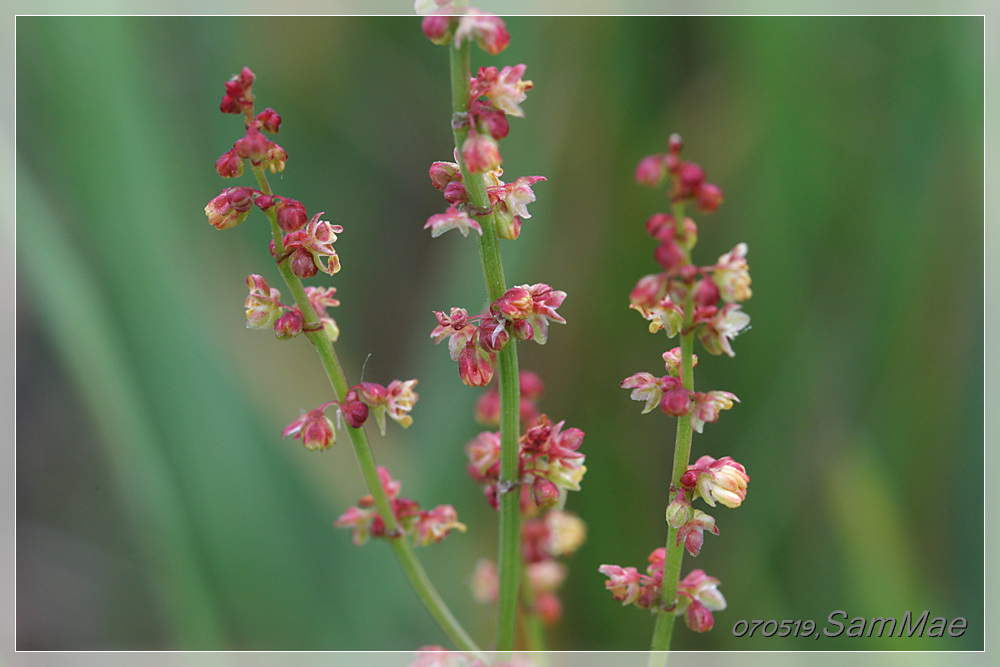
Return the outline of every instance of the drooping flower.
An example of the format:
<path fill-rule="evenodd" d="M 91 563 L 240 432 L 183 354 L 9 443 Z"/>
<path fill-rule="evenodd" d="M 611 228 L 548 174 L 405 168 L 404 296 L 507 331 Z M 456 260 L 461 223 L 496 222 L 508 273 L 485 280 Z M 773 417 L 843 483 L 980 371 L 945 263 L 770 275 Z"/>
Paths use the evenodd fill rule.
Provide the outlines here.
<path fill-rule="evenodd" d="M 721 410 L 731 409 L 734 401 L 739 402 L 738 398 L 732 393 L 723 391 L 710 391 L 705 393 L 697 391 L 694 395 L 694 406 L 690 413 L 690 420 L 692 428 L 698 433 L 702 433 L 705 422 L 716 422 Z"/>
<path fill-rule="evenodd" d="M 639 594 L 642 577 L 634 566 L 623 568 L 617 565 L 603 564 L 597 570 L 609 578 L 605 585 L 607 589 L 611 591 L 614 599 L 622 602 L 623 606 L 634 602 Z"/>
<path fill-rule="evenodd" d="M 457 48 L 463 41 L 475 39 L 481 48 L 491 55 L 497 55 L 508 46 L 510 39 L 509 33 L 503 20 L 498 16 L 484 12 L 474 8 L 468 8 L 460 18 L 454 37 L 454 44 Z"/>
<path fill-rule="evenodd" d="M 431 216 L 425 224 L 424 229 L 430 229 L 432 237 L 437 238 L 449 230 L 457 229 L 464 237 L 468 236 L 470 230 L 475 230 L 481 237 L 482 233 L 481 226 L 464 211 L 453 204 L 445 212 Z"/>
<path fill-rule="evenodd" d="M 732 349 L 730 341 L 747 328 L 750 321 L 749 315 L 742 311 L 739 304 L 733 303 L 727 303 L 700 327 L 698 332 L 699 338 L 707 351 L 716 355 L 724 353 L 732 357 L 736 354 Z"/>
<path fill-rule="evenodd" d="M 262 329 L 272 326 L 282 313 L 283 307 L 280 301 L 280 292 L 275 288 L 271 288 L 262 276 L 256 274 L 252 274 L 245 280 L 250 291 L 245 303 L 247 322 L 247 327 L 255 329 Z"/>
<path fill-rule="evenodd" d="M 698 556 L 704 540 L 704 535 L 703 531 L 707 530 L 713 534 L 718 535 L 719 530 L 713 517 L 699 510 L 694 510 L 692 518 L 677 530 L 676 545 L 680 545 L 683 542 L 688 552 L 693 556 Z"/>
<path fill-rule="evenodd" d="M 685 615 L 685 621 L 690 628 L 698 632 L 704 632 L 710 630 L 715 624 L 711 612 L 724 610 L 727 606 L 725 598 L 718 590 L 719 580 L 709 576 L 702 570 L 696 569 L 691 572 L 679 582 L 677 590 L 677 606 L 675 610 L 676 615 Z"/>
<path fill-rule="evenodd" d="M 328 402 L 313 410 L 302 414 L 286 427 L 281 434 L 285 437 L 290 436 L 302 440 L 304 446 L 310 450 L 322 450 L 335 443 L 335 431 L 333 423 L 325 416 L 324 410 L 334 402 Z"/>

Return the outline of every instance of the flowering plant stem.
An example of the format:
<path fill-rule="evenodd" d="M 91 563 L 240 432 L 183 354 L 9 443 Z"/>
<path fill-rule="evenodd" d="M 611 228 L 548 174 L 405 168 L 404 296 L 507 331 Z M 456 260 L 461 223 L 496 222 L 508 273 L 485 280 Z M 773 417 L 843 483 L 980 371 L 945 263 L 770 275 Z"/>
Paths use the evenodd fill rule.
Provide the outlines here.
<path fill-rule="evenodd" d="M 520 577 L 520 489 L 519 485 L 520 397 L 518 363 L 516 345 L 512 342 L 497 353 L 497 371 L 501 404 L 500 428 L 501 440 L 500 479 L 499 483 L 498 612 L 495 636 L 495 648 L 499 653 L 513 650 Z M 469 132 L 469 126 L 465 121 L 469 106 L 470 88 L 470 42 L 464 39 L 458 47 L 449 48 L 453 113 L 452 125 L 457 154 L 470 203 L 479 210 L 488 212 L 478 218 L 482 228 L 479 245 L 481 262 L 489 300 L 494 303 L 506 290 L 496 224 L 482 174 L 471 174 L 461 154 L 461 148 Z"/>
<path fill-rule="evenodd" d="M 668 525 L 661 598 L 661 611 L 657 615 L 652 638 L 648 667 L 665 667 L 675 620 L 676 595 L 685 548 L 683 543 L 677 544 L 678 529 Z M 681 478 L 689 466 L 692 439 L 692 428 L 690 420 L 686 415 L 677 419 L 670 494 L 681 487 Z M 693 326 L 693 304 L 690 293 L 685 300 L 684 309 L 685 316 L 680 335 L 681 365 L 681 378 L 683 389 L 694 391 L 693 370 L 693 346 L 695 333 Z M 684 204 L 674 204 L 673 211 L 676 220 L 684 221 Z"/>
<path fill-rule="evenodd" d="M 373 453 L 364 429 L 346 425 L 364 479 L 386 528 L 387 535 L 393 536 L 389 541 L 404 573 L 418 597 L 444 632 L 461 649 L 482 658 L 481 651 L 457 620 L 440 597 L 415 554 L 412 545 L 401 531 L 392 509 L 391 504 L 379 477 Z M 349 390 L 349 385 L 332 343 L 323 329 L 300 280 L 292 271 L 289 260 L 278 262 L 278 269 L 302 312 L 305 323 L 304 332 L 317 352 L 338 401 L 343 401 Z M 283 234 L 272 206 L 265 211 L 270 221 L 277 257 L 284 255 Z M 262 192 L 272 194 L 264 169 L 258 165 L 253 165 L 252 169 Z"/>

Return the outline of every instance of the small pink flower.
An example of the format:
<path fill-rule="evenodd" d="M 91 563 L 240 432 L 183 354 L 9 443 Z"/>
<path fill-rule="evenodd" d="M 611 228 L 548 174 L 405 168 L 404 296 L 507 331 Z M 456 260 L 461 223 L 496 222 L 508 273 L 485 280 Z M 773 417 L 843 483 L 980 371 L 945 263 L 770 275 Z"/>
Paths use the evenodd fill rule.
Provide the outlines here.
<path fill-rule="evenodd" d="M 729 303 L 716 312 L 714 316 L 707 320 L 699 330 L 699 337 L 707 351 L 713 354 L 722 354 L 723 352 L 729 356 L 735 356 L 730 341 L 747 328 L 751 318 L 740 309 L 739 304 Z"/>
<path fill-rule="evenodd" d="M 412 389 L 417 383 L 416 378 L 406 381 L 392 380 L 387 388 L 387 409 L 389 417 L 405 428 L 412 424 L 413 419 L 409 414 L 419 397 Z"/>
<path fill-rule="evenodd" d="M 457 511 L 450 505 L 441 505 L 431 510 L 420 512 L 413 526 L 414 536 L 414 543 L 419 546 L 425 546 L 431 543 L 438 543 L 450 534 L 453 529 L 464 533 L 467 527 L 457 520 Z"/>
<path fill-rule="evenodd" d="M 489 353 L 480 347 L 469 342 L 462 350 L 458 357 L 459 373 L 463 383 L 469 386 L 487 386 L 491 381 L 494 374 L 494 365 Z"/>
<path fill-rule="evenodd" d="M 712 278 L 719 289 L 722 299 L 728 303 L 745 301 L 752 296 L 751 281 L 746 256 L 748 248 L 746 243 L 740 243 L 730 252 L 720 256 L 718 261 L 712 268 Z"/>
<path fill-rule="evenodd" d="M 688 552 L 693 556 L 698 556 L 704 540 L 704 536 L 703 531 L 707 530 L 713 534 L 718 535 L 719 530 L 715 523 L 714 518 L 699 510 L 694 510 L 692 518 L 678 529 L 676 540 L 678 546 L 683 541 Z"/>
<path fill-rule="evenodd" d="M 259 329 L 271 327 L 281 314 L 283 309 L 280 299 L 280 292 L 275 288 L 271 288 L 262 276 L 256 274 L 252 274 L 245 280 L 250 291 L 245 303 L 247 322 L 248 328 Z"/>
<path fill-rule="evenodd" d="M 251 90 L 255 75 L 249 68 L 244 67 L 239 75 L 233 77 L 225 83 L 226 94 L 224 95 L 220 104 L 220 110 L 224 113 L 238 114 L 247 109 L 252 109 L 254 97 Z"/>
<path fill-rule="evenodd" d="M 431 166 L 429 170 L 429 175 L 435 188 L 442 192 L 453 182 L 462 182 L 462 177 L 459 165 L 452 162 L 435 161 Z"/>
<path fill-rule="evenodd" d="M 704 212 L 709 213 L 714 212 L 721 204 L 724 200 L 724 196 L 722 190 L 717 185 L 710 183 L 703 183 L 696 189 L 695 196 L 697 207 Z"/>
<path fill-rule="evenodd" d="M 307 296 L 323 327 L 325 333 L 331 342 L 336 342 L 339 337 L 339 328 L 335 320 L 327 314 L 327 307 L 335 307 L 340 305 L 340 301 L 334 297 L 337 288 L 331 287 L 324 288 L 309 286 L 304 287 Z"/>
<path fill-rule="evenodd" d="M 499 461 L 501 446 L 499 433 L 486 431 L 481 433 L 466 445 L 466 454 L 469 461 L 467 470 L 472 478 L 478 482 L 488 481 L 499 476 Z"/>
<path fill-rule="evenodd" d="M 694 393 L 694 407 L 689 414 L 692 427 L 697 433 L 702 433 L 705 422 L 716 422 L 721 410 L 731 409 L 734 401 L 739 402 L 738 398 L 730 392 L 718 391 L 710 391 L 706 393 L 698 392 Z"/>
<path fill-rule="evenodd" d="M 635 179 L 639 184 L 654 188 L 659 186 L 663 181 L 667 173 L 664 159 L 666 156 L 662 154 L 657 154 L 645 157 L 639 163 L 636 169 L 635 175 Z"/>
<path fill-rule="evenodd" d="M 230 188 L 223 191 L 209 202 L 209 204 L 204 209 L 210 223 L 217 229 L 222 230 L 234 227 L 242 223 L 249 216 L 249 208 L 242 211 L 236 209 L 230 201 L 231 192 L 235 188 Z"/>
<path fill-rule="evenodd" d="M 450 316 L 446 316 L 442 311 L 433 311 L 439 324 L 430 333 L 436 344 L 448 338 L 450 358 L 454 361 L 458 361 L 465 348 L 474 341 L 477 333 L 477 326 L 470 322 L 467 311 L 462 308 L 451 308 Z"/>
<path fill-rule="evenodd" d="M 463 41 L 475 39 L 481 48 L 491 55 L 497 55 L 508 46 L 510 39 L 505 23 L 500 17 L 472 8 L 468 8 L 464 15 L 460 17 L 458 27 L 455 32 L 454 43 L 457 48 Z"/>
<path fill-rule="evenodd" d="M 432 238 L 436 238 L 448 231 L 456 228 L 464 237 L 468 236 L 470 229 L 475 231 L 482 236 L 482 230 L 480 224 L 473 219 L 464 211 L 459 209 L 456 205 L 451 205 L 445 213 L 437 214 L 430 217 L 424 226 L 424 229 L 430 229 Z"/>
<path fill-rule="evenodd" d="M 275 197 L 277 222 L 284 232 L 289 233 L 300 229 L 307 224 L 308 220 L 305 206 L 300 201 L 279 197 Z"/>
<path fill-rule="evenodd" d="M 658 378 L 649 373 L 641 372 L 633 375 L 625 379 L 622 383 L 622 388 L 631 389 L 633 390 L 630 396 L 631 400 L 642 401 L 646 401 L 642 414 L 649 413 L 659 405 L 663 396 L 663 392 L 661 378 Z"/>
<path fill-rule="evenodd" d="M 678 529 L 691 521 L 694 516 L 694 512 L 686 493 L 682 491 L 676 493 L 666 509 L 665 515 L 668 525 L 673 528 Z"/>
<path fill-rule="evenodd" d="M 718 590 L 719 580 L 713 577 L 706 575 L 704 571 L 697 569 L 691 572 L 679 582 L 677 591 L 678 595 L 678 602 L 675 615 L 687 614 L 689 608 L 696 605 L 693 620 L 690 616 L 685 620 L 690 624 L 694 621 L 695 625 L 690 627 L 698 631 L 704 631 L 711 628 L 714 622 L 710 612 L 724 610 L 727 605 L 725 598 Z"/>
<path fill-rule="evenodd" d="M 629 567 L 623 568 L 619 566 L 606 564 L 599 567 L 598 571 L 610 579 L 605 583 L 607 589 L 611 591 L 614 599 L 622 601 L 623 606 L 634 602 L 638 596 L 640 591 L 641 576 L 635 567 Z"/>
<path fill-rule="evenodd" d="M 520 64 L 515 66 L 506 66 L 499 73 L 495 67 L 482 67 L 472 85 L 472 93 L 476 98 L 480 95 L 485 95 L 495 107 L 513 116 L 520 117 L 525 116 L 519 104 L 526 99 L 526 91 L 532 88 L 532 81 L 521 80 L 527 65 Z"/>
<path fill-rule="evenodd" d="M 280 340 L 287 340 L 299 335 L 303 329 L 304 322 L 302 314 L 297 308 L 293 308 L 279 317 L 275 322 L 273 328 L 276 337 Z"/>
<path fill-rule="evenodd" d="M 714 626 L 714 617 L 709 609 L 695 599 L 687 608 L 685 612 L 685 621 L 687 626 L 692 630 L 696 632 L 703 633 L 711 630 Z"/>
<path fill-rule="evenodd" d="M 224 178 L 237 178 L 243 175 L 245 168 L 245 162 L 237 153 L 235 149 L 231 149 L 218 158 L 215 165 L 217 173 Z"/>
<path fill-rule="evenodd" d="M 490 172 L 498 168 L 502 162 L 498 143 L 492 136 L 479 134 L 471 129 L 461 149 L 462 157 L 468 169 L 471 174 Z"/>
<path fill-rule="evenodd" d="M 347 527 L 352 529 L 352 540 L 355 545 L 359 546 L 367 542 L 369 535 L 369 527 L 376 511 L 370 509 L 366 510 L 358 507 L 351 507 L 333 522 L 335 527 Z"/>
<path fill-rule="evenodd" d="M 680 386 L 676 386 L 664 392 L 660 405 L 661 410 L 670 417 L 680 417 L 688 414 L 692 401 L 692 392 Z"/>
<path fill-rule="evenodd" d="M 310 450 L 322 450 L 335 443 L 335 432 L 333 423 L 325 416 L 324 411 L 333 402 L 328 402 L 311 411 L 304 413 L 285 428 L 282 435 L 285 437 L 290 436 L 301 440 L 306 448 Z"/>

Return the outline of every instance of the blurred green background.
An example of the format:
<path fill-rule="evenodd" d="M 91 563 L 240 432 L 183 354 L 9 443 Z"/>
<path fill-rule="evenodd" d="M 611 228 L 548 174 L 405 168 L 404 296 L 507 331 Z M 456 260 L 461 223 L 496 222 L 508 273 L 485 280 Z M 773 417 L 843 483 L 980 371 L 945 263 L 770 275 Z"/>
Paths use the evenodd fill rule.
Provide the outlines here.
<path fill-rule="evenodd" d="M 465 473 L 464 443 L 478 432 L 471 409 L 480 392 L 463 387 L 445 349 L 430 342 L 431 310 L 485 305 L 475 241 L 452 234 L 433 241 L 421 225 L 445 204 L 426 176 L 429 163 L 451 156 L 447 53 L 424 39 L 417 18 L 17 18 L 17 640 L 19 649 L 408 649 L 446 641 L 408 589 L 385 543 L 355 547 L 331 522 L 365 491 L 346 441 L 319 455 L 279 436 L 296 414 L 333 398 L 307 344 L 244 329 L 245 275 L 259 272 L 276 284 L 263 215 L 223 234 L 208 226 L 202 207 L 225 186 L 212 164 L 242 133 L 239 119 L 217 112 L 223 82 L 247 64 L 256 72 L 258 108 L 275 107 L 284 120 L 278 139 L 291 158 L 273 187 L 346 228 L 338 245 L 344 269 L 331 281 L 341 298 L 339 353 L 351 377 L 377 381 L 420 378 L 414 426 L 374 438 L 376 454 L 421 504 L 453 503 L 470 530 L 419 553 L 446 600 L 480 642 L 489 644 L 492 611 L 470 600 L 467 580 L 476 560 L 495 550 L 495 517 Z M 673 425 L 662 413 L 644 415 L 618 383 L 636 371 L 660 372 L 667 342 L 626 306 L 637 278 L 656 269 L 643 223 L 666 202 L 631 179 L 639 158 L 664 149 L 671 131 L 684 135 L 686 157 L 703 165 L 728 198 L 715 215 L 701 218 L 696 260 L 707 264 L 741 240 L 750 245 L 752 330 L 735 341 L 735 359 L 701 354 L 696 386 L 733 391 L 743 402 L 695 438 L 694 453 L 736 457 L 753 478 L 741 511 L 715 511 L 722 532 L 685 563 L 719 577 L 729 605 L 710 634 L 676 633 L 675 647 L 694 649 L 979 649 L 983 647 L 983 313 L 983 24 L 981 18 L 510 18 L 511 47 L 495 59 L 474 50 L 474 65 L 525 63 L 534 87 L 502 147 L 508 176 L 545 174 L 519 241 L 502 244 L 510 284 L 546 282 L 569 293 L 547 346 L 521 345 L 521 365 L 543 375 L 543 411 L 585 431 L 588 474 L 567 506 L 589 522 L 589 542 L 571 559 L 562 622 L 551 634 L 552 649 L 646 649 L 652 617 L 612 601 L 596 568 L 605 563 L 639 566 L 662 543 Z M 852 616 L 901 616 L 907 610 L 969 619 L 961 639 L 736 639 L 730 629 L 739 619 L 824 619 L 838 608 Z"/>

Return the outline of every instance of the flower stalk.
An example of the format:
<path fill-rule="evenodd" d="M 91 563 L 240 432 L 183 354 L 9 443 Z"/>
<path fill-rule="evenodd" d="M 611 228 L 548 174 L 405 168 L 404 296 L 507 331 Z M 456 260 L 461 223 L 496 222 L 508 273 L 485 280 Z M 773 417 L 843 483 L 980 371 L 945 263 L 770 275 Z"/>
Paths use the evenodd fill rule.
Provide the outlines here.
<path fill-rule="evenodd" d="M 519 408 L 520 404 L 519 371 L 516 344 L 507 344 L 497 354 L 497 370 L 500 398 L 500 423 L 501 445 L 499 494 L 498 583 L 498 607 L 494 646 L 500 653 L 512 650 L 515 636 L 520 573 L 520 495 L 518 463 L 520 428 Z M 495 215 L 491 209 L 484 175 L 471 173 L 460 151 L 470 132 L 467 117 L 469 107 L 471 46 L 470 41 L 463 41 L 456 47 L 449 48 L 453 115 L 452 125 L 457 155 L 470 202 L 477 211 L 488 211 L 477 217 L 482 229 L 479 242 L 481 264 L 489 301 L 494 302 L 505 294 L 506 288 Z"/>

